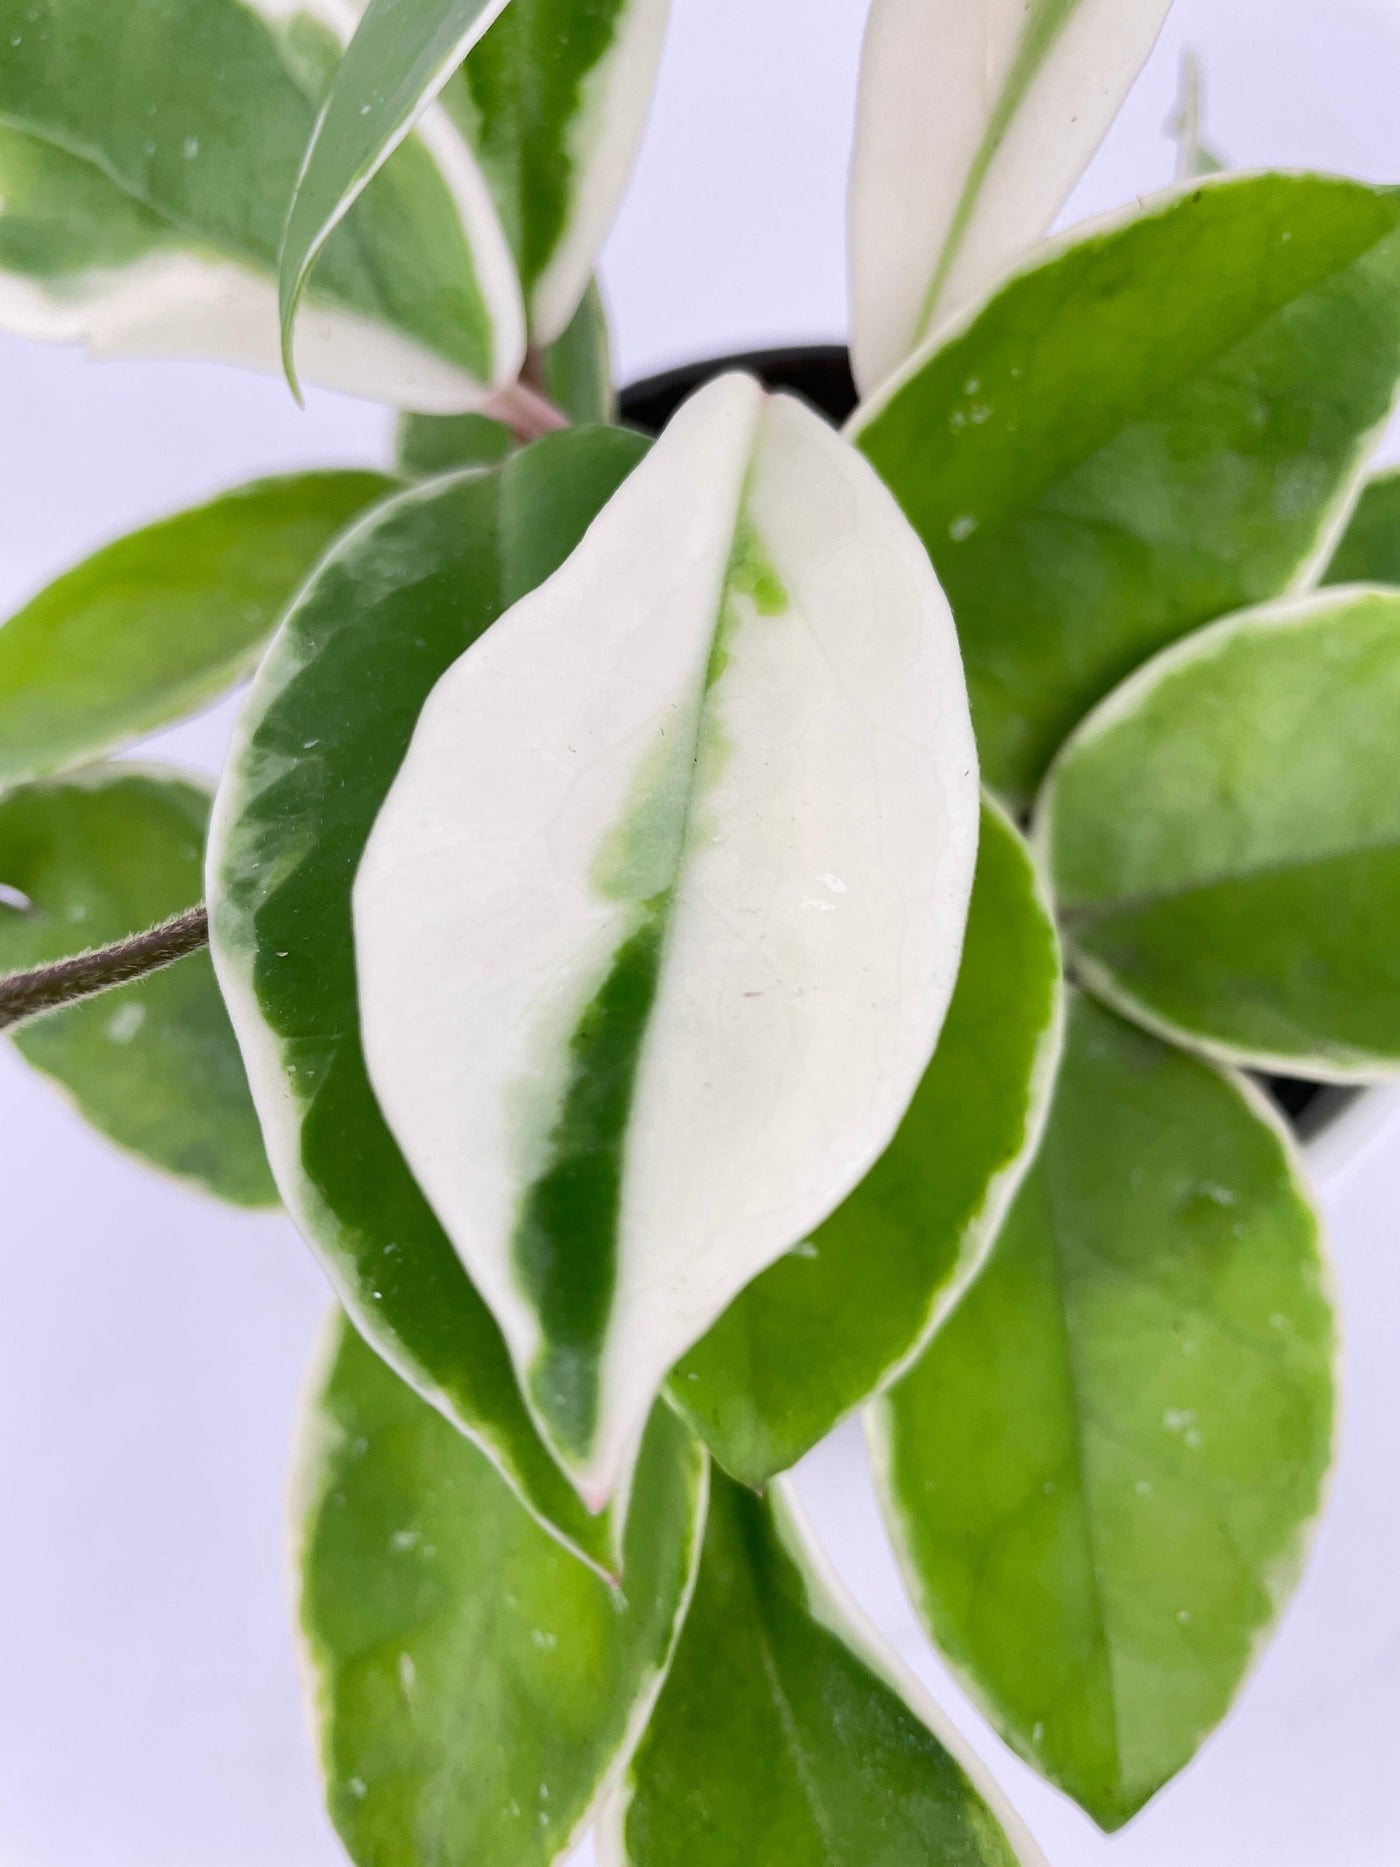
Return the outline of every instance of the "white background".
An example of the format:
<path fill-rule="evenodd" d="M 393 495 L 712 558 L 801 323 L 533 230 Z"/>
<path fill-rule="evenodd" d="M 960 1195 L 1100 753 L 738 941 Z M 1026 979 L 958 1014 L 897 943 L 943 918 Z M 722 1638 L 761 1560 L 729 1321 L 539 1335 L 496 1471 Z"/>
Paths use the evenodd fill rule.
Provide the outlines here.
<path fill-rule="evenodd" d="M 303 1725 L 287 1605 L 282 1505 L 287 1452 L 306 1352 L 327 1299 L 319 1273 L 285 1221 L 238 1216 L 143 1174 L 81 1127 L 48 1087 L 0 1052 L 4 1235 L 0 1248 L 0 1867 L 332 1867 L 343 1858 L 322 1817 Z M 1330 1509 L 1304 1589 L 1235 1714 L 1195 1767 L 1113 1843 L 1014 1761 L 936 1669 L 898 1592 L 851 1434 L 814 1459 L 803 1477 L 811 1506 L 845 1573 L 887 1632 L 919 1665 L 1028 1817 L 1055 1867 L 1396 1867 L 1400 1862 L 1400 1607 L 1396 1449 L 1400 1427 L 1400 1154 L 1395 1127 L 1327 1198 L 1348 1339 L 1344 1444 Z M 625 377 L 730 346 L 838 336 L 844 325 L 843 199 L 862 0 L 678 0 L 653 130 L 605 265 Z M 88 548 L 139 522 L 254 474 L 301 464 L 382 460 L 388 425 L 379 410 L 319 395 L 302 416 L 279 384 L 201 366 L 87 365 L 76 355 L 0 339 L 0 615 Z M 1168 180 L 1173 154 L 1162 136 L 1183 45 L 1206 59 L 1210 134 L 1235 163 L 1331 167 L 1378 180 L 1400 180 L 1400 9 L 1395 0 L 1179 0 L 1173 25 L 1076 204 L 1095 211 Z M 167 736 L 169 755 L 215 770 L 230 709 Z"/>

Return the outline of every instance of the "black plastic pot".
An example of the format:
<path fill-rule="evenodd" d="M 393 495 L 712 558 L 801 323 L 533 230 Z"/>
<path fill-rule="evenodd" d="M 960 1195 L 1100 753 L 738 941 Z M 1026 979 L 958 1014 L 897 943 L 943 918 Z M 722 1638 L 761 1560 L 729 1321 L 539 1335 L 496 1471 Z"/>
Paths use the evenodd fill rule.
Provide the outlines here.
<path fill-rule="evenodd" d="M 858 398 L 845 348 L 836 344 L 736 354 L 686 365 L 644 380 L 625 389 L 620 396 L 620 415 L 627 424 L 654 435 L 659 433 L 682 403 L 701 385 L 731 370 L 747 370 L 770 388 L 792 390 L 837 424 L 844 423 L 856 406 Z M 1265 1087 L 1296 1129 L 1305 1137 L 1320 1128 L 1353 1094 L 1303 1080 L 1265 1077 Z"/>

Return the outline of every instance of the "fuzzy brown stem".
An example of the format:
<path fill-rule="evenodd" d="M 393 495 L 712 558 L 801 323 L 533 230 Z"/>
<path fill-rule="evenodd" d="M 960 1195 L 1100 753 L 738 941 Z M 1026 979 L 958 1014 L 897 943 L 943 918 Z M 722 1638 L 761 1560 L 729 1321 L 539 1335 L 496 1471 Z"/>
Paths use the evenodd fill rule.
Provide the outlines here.
<path fill-rule="evenodd" d="M 128 939 L 23 972 L 0 977 L 0 1030 L 4 1030 L 160 971 L 207 946 L 209 938 L 207 911 L 202 905 Z"/>

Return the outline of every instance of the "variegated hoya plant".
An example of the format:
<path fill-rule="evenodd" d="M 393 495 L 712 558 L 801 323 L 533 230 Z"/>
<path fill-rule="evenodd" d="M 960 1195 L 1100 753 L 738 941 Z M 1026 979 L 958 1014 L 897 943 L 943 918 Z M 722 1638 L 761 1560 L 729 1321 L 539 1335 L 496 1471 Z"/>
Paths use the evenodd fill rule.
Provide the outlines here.
<path fill-rule="evenodd" d="M 1108 220 L 1041 244 L 1153 44 L 1169 0 L 872 0 L 850 202 L 852 368 L 863 400 L 845 431 L 744 373 L 719 374 L 652 441 L 616 421 L 594 264 L 637 148 L 668 19 L 656 0 L 0 0 L 0 323 L 102 355 L 221 358 L 377 399 L 404 412 L 393 471 L 307 473 L 241 488 L 114 543 L 46 589 L 0 629 L 0 1014 L 22 1052 L 118 1144 L 230 1201 L 287 1208 L 339 1298 L 304 1425 L 297 1500 L 301 1627 L 331 1817 L 359 1867 L 544 1867 L 593 1826 L 607 1867 L 1023 1867 L 1042 1858 L 989 1776 L 841 1595 L 782 1476 L 844 1417 L 863 1408 L 888 1522 L 926 1628 L 1006 1741 L 1108 1829 L 1125 1823 L 1185 1765 L 1228 1709 L 1299 1573 L 1334 1438 L 1334 1324 L 1316 1214 L 1265 1076 L 1356 1085 L 1399 1071 L 1400 480 L 1365 475 L 1400 382 L 1400 192 L 1312 174 L 1215 174 L 1189 118 L 1180 183 Z M 219 789 L 111 755 L 253 675 Z"/>

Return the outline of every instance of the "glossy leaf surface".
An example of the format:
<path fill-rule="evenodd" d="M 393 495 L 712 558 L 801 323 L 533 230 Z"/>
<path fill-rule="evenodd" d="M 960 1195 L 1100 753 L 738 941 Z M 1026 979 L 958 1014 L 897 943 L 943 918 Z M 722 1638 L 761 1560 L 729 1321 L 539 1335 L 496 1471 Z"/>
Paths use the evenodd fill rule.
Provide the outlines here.
<path fill-rule="evenodd" d="M 1155 42 L 1172 0 L 873 0 L 864 47 L 850 207 L 853 368 L 863 392 L 873 392 L 948 315 L 983 294 L 1052 223 L 1090 160 Z"/>
<path fill-rule="evenodd" d="M 125 537 L 94 554 L 45 589 L 0 628 L 0 784 L 38 778 L 111 751 L 204 705 L 250 670 L 277 621 L 324 550 L 354 517 L 392 488 L 392 482 L 374 473 L 326 472 L 268 481 L 239 490 Z"/>
<path fill-rule="evenodd" d="M 240 1206 L 263 1206 L 276 1201 L 239 1051 L 206 954 L 201 951 L 158 974 L 21 1026 L 12 1037 L 22 1056 L 61 1085 L 85 1119 L 115 1142 L 144 1160 Z M 199 785 L 165 772 L 115 765 L 92 768 L 67 780 L 18 789 L 0 799 L 0 972 L 26 970 L 142 931 L 198 903 L 209 796 Z"/>
<path fill-rule="evenodd" d="M 350 0 L 60 0 L 0 0 L 0 326 L 35 338 L 85 344 L 94 355 L 201 357 L 275 370 L 278 366 L 277 259 L 286 209 L 325 89 L 357 12 Z M 407 407 L 443 412 L 475 406 L 492 387 L 515 377 L 524 351 L 523 316 L 513 264 L 487 188 L 463 140 L 443 114 L 435 111 L 397 154 L 326 248 L 298 334 L 297 363 L 310 380 Z"/>
<path fill-rule="evenodd" d="M 1392 776 L 1400 728 L 1400 591 L 1343 588 L 1226 620 L 1166 652 L 1110 698 L 1072 738 L 1054 768 L 1039 822 L 1071 951 L 1084 982 L 1141 1023 L 1221 1056 L 1282 1074 L 1344 1082 L 1400 1071 L 1400 799 Z"/>
<path fill-rule="evenodd" d="M 595 1508 L 624 1480 L 660 1382 L 739 1290 L 825 1218 L 883 1152 L 932 1053 L 955 980 L 974 868 L 978 805 L 974 755 L 952 619 L 917 540 L 861 457 L 804 406 L 735 374 L 692 399 L 556 578 L 518 606 L 434 689 L 368 846 L 355 884 L 355 939 L 366 1056 L 378 1100 L 416 1176 L 500 1323 L 539 1426 Z"/>
<path fill-rule="evenodd" d="M 212 840 L 209 885 L 215 958 L 242 1043 L 283 1197 L 361 1329 L 399 1371 L 485 1449 L 543 1518 L 599 1562 L 612 1555 L 609 1526 L 589 1518 L 535 1435 L 522 1404 L 502 1339 L 393 1141 L 370 1088 L 361 1045 L 350 904 L 352 882 L 370 829 L 407 749 L 423 702 L 442 673 L 505 608 L 556 569 L 646 446 L 619 431 L 581 430 L 526 449 L 497 474 L 461 476 L 402 496 L 380 510 L 338 548 L 285 622 L 250 694 L 221 790 Z"/>
<path fill-rule="evenodd" d="M 533 343 L 549 346 L 568 327 L 577 310 L 623 192 L 644 130 L 670 11 L 670 0 L 512 0 L 442 95 L 477 154 L 517 259 Z"/>
<path fill-rule="evenodd" d="M 1390 408 L 1400 364 L 1400 194 L 1314 176 L 1222 177 L 1164 197 L 1076 240 L 1017 277 L 970 322 L 917 361 L 893 392 L 857 417 L 858 440 L 925 539 L 958 620 L 986 782 L 1017 806 L 1027 804 L 1057 747 L 1092 706 L 1156 650 L 1218 616 L 1305 585 L 1326 560 L 1353 497 L 1361 463 Z"/>
<path fill-rule="evenodd" d="M 825 1569 L 784 1488 L 769 1503 L 758 1499 L 715 1472 L 697 1589 L 666 1685 L 637 1754 L 599 1829 L 599 1867 L 742 1867 L 781 1862 L 784 1867 L 1044 1867 L 1041 1855 L 919 1686 L 902 1676 Z"/>
<path fill-rule="evenodd" d="M 374 1867 L 546 1867 L 564 1856 L 604 1783 L 636 1742 L 663 1677 L 699 1560 L 706 1484 L 704 1456 L 676 1417 L 658 1407 L 639 1466 L 620 1586 L 611 1587 L 546 1534 L 480 1453 L 387 1368 L 341 1317 L 336 1319 L 329 1372 L 313 1398 L 306 1425 L 300 1508 L 301 1614 L 330 1813 L 352 1861 Z"/>
<path fill-rule="evenodd" d="M 1059 1051 L 1062 991 L 1058 941 L 1021 837 L 996 807 L 984 806 L 975 886 L 958 982 L 937 1049 L 892 1144 L 859 1187 L 815 1233 L 748 1287 L 672 1376 L 672 1394 L 729 1472 L 756 1489 L 789 1468 L 910 1357 L 955 1305 L 983 1260 L 1040 1132 Z"/>
<path fill-rule="evenodd" d="M 1226 1711 L 1295 1582 L 1329 1460 L 1334 1411 L 1333 1330 L 1316 1223 L 1282 1132 L 1254 1090 L 1079 999 L 1072 1006 L 1066 1057 L 1046 1138 L 983 1275 L 909 1377 L 876 1406 L 874 1435 L 891 1524 L 917 1606 L 942 1650 L 1011 1744 L 1108 1828 L 1118 1828 L 1185 1764 Z"/>

